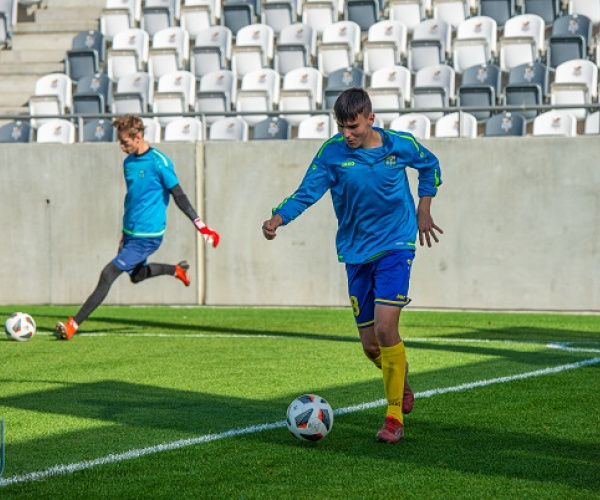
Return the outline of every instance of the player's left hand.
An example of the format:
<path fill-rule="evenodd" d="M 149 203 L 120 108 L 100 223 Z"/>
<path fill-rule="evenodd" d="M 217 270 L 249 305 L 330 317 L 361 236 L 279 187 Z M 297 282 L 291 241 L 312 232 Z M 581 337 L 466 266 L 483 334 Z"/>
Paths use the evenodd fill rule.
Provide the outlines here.
<path fill-rule="evenodd" d="M 418 222 L 419 242 L 422 247 L 426 242 L 428 247 L 432 247 L 432 238 L 436 243 L 440 243 L 439 242 L 438 236 L 435 231 L 441 234 L 444 233 L 442 229 L 435 224 L 429 212 L 422 212 L 420 211 L 418 215 Z"/>
<path fill-rule="evenodd" d="M 194 224 L 198 231 L 201 233 L 207 244 L 212 245 L 215 249 L 218 245 L 220 240 L 220 236 L 217 232 L 206 225 L 202 219 L 198 218 L 194 220 Z"/>

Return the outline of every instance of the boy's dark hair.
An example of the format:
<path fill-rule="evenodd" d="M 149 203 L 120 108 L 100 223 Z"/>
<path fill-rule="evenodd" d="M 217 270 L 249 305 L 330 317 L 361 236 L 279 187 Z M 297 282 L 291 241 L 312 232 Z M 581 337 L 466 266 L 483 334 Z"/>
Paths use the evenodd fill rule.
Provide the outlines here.
<path fill-rule="evenodd" d="M 368 94 L 362 87 L 353 87 L 342 92 L 338 97 L 334 105 L 334 112 L 337 123 L 345 123 L 353 120 L 360 115 L 367 117 L 372 113 L 372 104 Z"/>
<path fill-rule="evenodd" d="M 113 120 L 112 125 L 116 129 L 119 136 L 123 135 L 124 136 L 133 138 L 139 133 L 144 133 L 145 126 L 141 118 L 137 116 L 131 115 L 124 115 Z"/>

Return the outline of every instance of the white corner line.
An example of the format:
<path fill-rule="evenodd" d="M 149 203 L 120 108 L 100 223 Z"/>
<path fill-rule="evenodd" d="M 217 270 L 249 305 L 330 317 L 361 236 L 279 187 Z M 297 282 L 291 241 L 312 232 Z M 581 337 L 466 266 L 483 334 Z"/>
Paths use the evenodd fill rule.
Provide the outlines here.
<path fill-rule="evenodd" d="M 89 469 L 102 465 L 112 464 L 141 457 L 147 455 L 173 450 L 223 439 L 261 432 L 286 427 L 285 420 L 256 425 L 227 431 L 220 433 L 200 436 L 128 451 L 116 454 L 111 454 L 95 459 L 54 466 L 44 470 L 10 477 L 4 479 L 0 478 L 0 488 L 15 484 L 35 481 L 49 478 L 55 476 L 70 474 L 80 470 Z M 600 357 L 581 361 L 519 374 L 477 381 L 444 388 L 440 388 L 416 393 L 415 397 L 419 399 L 448 393 L 459 392 L 490 385 L 552 374 L 600 363 Z M 382 406 L 386 404 L 385 398 L 374 401 L 360 404 L 334 410 L 335 415 L 347 414 Z"/>

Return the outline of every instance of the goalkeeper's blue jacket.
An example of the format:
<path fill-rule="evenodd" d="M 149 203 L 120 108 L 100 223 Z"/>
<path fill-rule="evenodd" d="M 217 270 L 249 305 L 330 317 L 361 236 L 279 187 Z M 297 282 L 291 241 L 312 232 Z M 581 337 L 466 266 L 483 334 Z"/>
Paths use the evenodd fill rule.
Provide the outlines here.
<path fill-rule="evenodd" d="M 145 238 L 160 237 L 164 235 L 166 224 L 166 213 L 170 198 L 170 189 L 179 184 L 172 162 L 165 154 L 154 148 L 150 148 L 147 152 L 138 156 L 134 154 L 128 155 L 124 162 L 124 174 L 127 190 L 124 205 L 123 232 L 129 236 Z"/>
<path fill-rule="evenodd" d="M 273 215 L 280 214 L 285 225 L 291 222 L 330 190 L 338 225 L 336 244 L 339 261 L 352 264 L 360 264 L 376 258 L 386 251 L 397 249 L 415 249 L 415 240 L 418 230 L 415 205 L 406 174 L 406 167 L 416 168 L 418 172 L 418 197 L 434 197 L 442 181 L 439 162 L 436 156 L 419 143 L 410 133 L 400 132 L 372 127 L 382 135 L 383 145 L 375 149 L 352 148 L 347 145 L 341 134 L 337 134 L 323 144 L 313 159 L 300 185 L 294 193 L 273 210 Z"/>

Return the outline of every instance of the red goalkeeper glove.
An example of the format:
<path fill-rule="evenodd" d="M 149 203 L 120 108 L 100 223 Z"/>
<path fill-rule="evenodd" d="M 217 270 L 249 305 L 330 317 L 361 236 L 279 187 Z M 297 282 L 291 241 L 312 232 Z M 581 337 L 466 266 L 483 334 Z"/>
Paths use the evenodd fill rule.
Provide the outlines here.
<path fill-rule="evenodd" d="M 220 237 L 218 233 L 206 225 L 201 218 L 194 219 L 194 224 L 197 229 L 202 235 L 206 242 L 206 243 L 212 245 L 214 249 L 219 245 Z"/>

